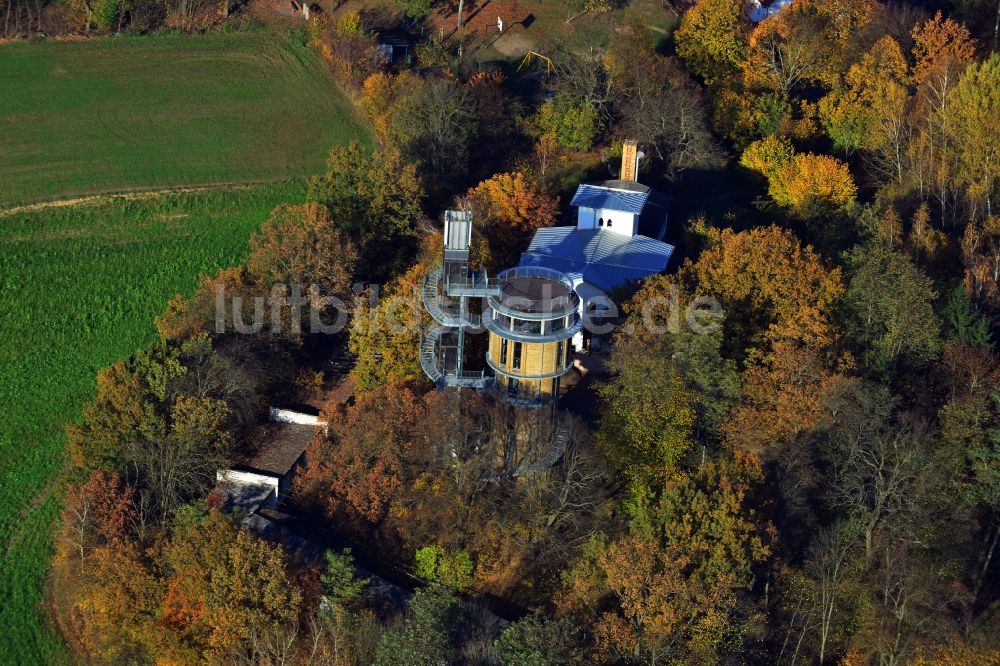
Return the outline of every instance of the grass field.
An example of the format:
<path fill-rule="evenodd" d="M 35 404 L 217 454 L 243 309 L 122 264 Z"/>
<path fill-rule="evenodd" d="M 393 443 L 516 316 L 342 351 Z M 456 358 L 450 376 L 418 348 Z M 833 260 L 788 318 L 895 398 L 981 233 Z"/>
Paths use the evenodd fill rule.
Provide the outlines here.
<path fill-rule="evenodd" d="M 257 30 L 241 32 L 104 38 L 81 42 L 16 43 L 0 46 L 0 209 L 27 202 L 97 193 L 211 183 L 237 183 L 300 177 L 320 172 L 330 146 L 355 138 L 367 140 L 347 102 L 312 49 L 302 45 L 302 37 Z"/>
<path fill-rule="evenodd" d="M 247 251 L 247 239 L 277 203 L 303 201 L 306 187 L 300 181 L 193 193 L 106 199 L 99 203 L 60 207 L 0 216 L 0 378 L 0 636 L 0 664 L 60 663 L 68 660 L 57 636 L 46 625 L 40 608 L 43 581 L 50 556 L 52 523 L 59 510 L 59 493 L 52 482 L 62 462 L 65 423 L 78 417 L 83 402 L 94 392 L 95 371 L 155 339 L 154 319 L 174 293 L 193 291 L 199 276 L 237 262 Z"/>

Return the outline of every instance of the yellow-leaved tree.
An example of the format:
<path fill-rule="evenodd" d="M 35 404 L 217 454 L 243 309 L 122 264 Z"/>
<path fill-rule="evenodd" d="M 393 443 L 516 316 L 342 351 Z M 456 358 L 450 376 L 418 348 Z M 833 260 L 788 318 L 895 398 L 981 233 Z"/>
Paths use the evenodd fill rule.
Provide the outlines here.
<path fill-rule="evenodd" d="M 731 0 L 702 0 L 686 11 L 674 35 L 677 53 L 690 71 L 711 83 L 736 73 L 746 57 L 748 24 L 739 5 Z"/>
<path fill-rule="evenodd" d="M 492 272 L 508 268 L 517 264 L 522 251 L 526 249 L 534 232 L 539 228 L 553 225 L 557 219 L 558 209 L 558 199 L 543 192 L 523 171 L 497 174 L 470 189 L 462 205 L 472 211 L 477 230 L 475 253 L 478 262 Z"/>
<path fill-rule="evenodd" d="M 741 157 L 740 163 L 747 168 L 759 173 L 768 179 L 768 193 L 776 203 L 790 208 L 795 214 L 810 214 L 817 206 L 839 209 L 849 209 L 855 204 L 857 189 L 847 165 L 837 158 L 809 153 L 796 153 L 787 139 L 769 136 L 749 144 Z"/>
<path fill-rule="evenodd" d="M 359 296 L 352 320 L 349 337 L 349 350 L 358 357 L 351 374 L 360 393 L 369 392 L 384 384 L 402 381 L 422 381 L 425 377 L 420 367 L 419 352 L 423 327 L 429 319 L 423 309 L 420 292 L 425 275 L 430 268 L 425 264 L 419 263 L 390 283 L 382 295 L 371 290 Z"/>
<path fill-rule="evenodd" d="M 966 188 L 966 195 L 974 219 L 991 216 L 994 212 L 992 206 L 1000 176 L 1000 55 L 994 54 L 984 62 L 969 64 L 951 94 L 951 111 L 946 125 L 948 133 L 954 142 L 958 166 L 957 175 Z"/>
<path fill-rule="evenodd" d="M 859 149 L 874 151 L 882 149 L 891 143 L 895 144 L 900 158 L 904 147 L 905 115 L 908 98 L 908 69 L 906 60 L 898 43 L 886 34 L 861 59 L 848 70 L 843 87 L 836 89 L 822 99 L 819 104 L 820 117 L 826 130 L 836 147 L 848 152 Z M 899 158 L 897 176 L 901 178 L 902 162 Z"/>

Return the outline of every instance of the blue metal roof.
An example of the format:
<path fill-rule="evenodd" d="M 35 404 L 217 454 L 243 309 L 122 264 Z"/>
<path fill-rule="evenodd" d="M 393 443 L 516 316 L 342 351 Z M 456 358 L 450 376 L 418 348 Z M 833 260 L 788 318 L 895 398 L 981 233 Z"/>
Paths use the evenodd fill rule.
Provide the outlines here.
<path fill-rule="evenodd" d="M 606 292 L 631 280 L 638 280 L 662 272 L 668 264 L 674 250 L 674 246 L 643 236 L 630 237 L 602 229 L 581 230 L 574 227 L 555 227 L 538 229 L 527 251 L 522 254 L 520 262 L 521 266 L 543 266 L 568 274 L 578 274 L 585 281 Z"/>
<path fill-rule="evenodd" d="M 571 205 L 587 208 L 598 209 L 606 209 L 627 212 L 640 215 L 643 210 L 650 195 L 650 191 L 634 191 L 603 186 L 586 184 L 580 184 L 572 200 Z"/>

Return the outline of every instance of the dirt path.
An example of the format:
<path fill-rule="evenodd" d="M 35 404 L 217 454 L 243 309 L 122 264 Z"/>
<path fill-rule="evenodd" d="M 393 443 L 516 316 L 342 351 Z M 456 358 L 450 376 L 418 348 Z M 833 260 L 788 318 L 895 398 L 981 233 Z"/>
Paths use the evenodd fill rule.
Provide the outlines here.
<path fill-rule="evenodd" d="M 108 199 L 123 199 L 127 200 L 149 198 L 165 195 L 226 189 L 245 189 L 257 186 L 285 182 L 297 179 L 281 178 L 263 180 L 230 182 L 167 188 L 140 188 L 102 192 L 76 197 L 44 201 L 16 206 L 0 210 L 0 218 L 7 216 L 25 212 L 32 212 L 47 209 L 93 203 Z"/>

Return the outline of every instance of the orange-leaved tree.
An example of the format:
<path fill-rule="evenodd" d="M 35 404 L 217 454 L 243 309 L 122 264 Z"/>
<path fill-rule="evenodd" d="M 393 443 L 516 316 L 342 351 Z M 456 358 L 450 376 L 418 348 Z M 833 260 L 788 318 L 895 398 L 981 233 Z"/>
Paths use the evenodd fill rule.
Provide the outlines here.
<path fill-rule="evenodd" d="M 912 51 L 915 60 L 913 75 L 915 82 L 919 85 L 928 85 L 937 89 L 947 78 L 954 78 L 957 82 L 957 74 L 965 65 L 971 61 L 975 53 L 975 43 L 966 27 L 952 18 L 945 18 L 939 10 L 934 17 L 914 27 L 912 34 L 914 45 Z M 947 90 L 940 90 L 935 94 L 947 94 Z"/>
<path fill-rule="evenodd" d="M 842 358 L 835 367 L 831 367 L 829 361 L 820 351 L 790 340 L 783 340 L 776 343 L 767 355 L 749 366 L 744 375 L 744 390 L 741 402 L 734 407 L 724 427 L 725 444 L 735 450 L 746 451 L 767 459 L 783 450 L 781 446 L 815 427 L 822 415 L 824 394 L 844 379 L 841 373 L 852 365 L 849 357 Z"/>
<path fill-rule="evenodd" d="M 133 503 L 135 494 L 133 487 L 124 484 L 117 473 L 97 469 L 92 471 L 86 482 L 80 485 L 72 484 L 68 485 L 61 522 L 60 556 L 74 554 L 82 566 L 92 548 L 123 538 L 135 527 L 136 511 Z"/>
<path fill-rule="evenodd" d="M 832 320 L 833 309 L 844 289 L 840 269 L 830 267 L 808 246 L 803 246 L 791 231 L 768 225 L 741 232 L 726 230 L 711 232 L 712 245 L 693 263 L 689 261 L 681 268 L 681 276 L 688 293 L 716 298 L 725 310 L 724 328 L 731 356 L 739 357 L 749 351 L 764 352 L 777 341 L 787 339 L 820 349 L 834 343 L 838 335 Z"/>
<path fill-rule="evenodd" d="M 86 651 L 107 661 L 126 660 L 138 652 L 153 652 L 160 642 L 159 611 L 164 592 L 164 586 L 156 574 L 156 566 L 139 543 L 130 539 L 119 539 L 94 548 L 88 558 L 88 565 L 81 579 L 75 602 L 81 621 L 81 641 Z"/>
<path fill-rule="evenodd" d="M 264 289 L 250 278 L 243 268 L 227 268 L 221 270 L 215 277 L 201 276 L 198 287 L 190 298 L 178 294 L 169 301 L 163 314 L 157 317 L 155 321 L 158 333 L 163 341 L 182 341 L 200 336 L 233 331 L 235 316 L 242 322 L 254 322 L 254 297 L 266 295 Z M 241 305 L 239 312 L 234 311 L 238 298 Z M 219 301 L 228 306 L 219 311 Z"/>
<path fill-rule="evenodd" d="M 342 297 L 348 296 L 357 258 L 357 252 L 346 234 L 336 226 L 328 209 L 316 202 L 298 205 L 281 205 L 275 208 L 259 232 L 252 235 L 250 240 L 251 252 L 247 265 L 249 272 L 267 288 L 276 284 L 299 285 L 304 295 L 309 293 L 313 284 L 318 290 L 311 298 L 315 307 L 319 302 L 317 298 L 335 296 Z"/>
<path fill-rule="evenodd" d="M 914 119 L 915 130 L 907 152 L 912 178 L 919 185 L 922 198 L 934 200 L 942 223 L 950 218 L 955 206 L 956 170 L 956 157 L 948 129 L 954 115 L 951 109 L 952 91 L 958 84 L 961 72 L 972 59 L 975 51 L 975 45 L 966 27 L 951 19 L 944 19 L 939 11 L 935 17 L 915 27 L 912 34 L 914 40 L 913 55 L 914 59 L 913 76 L 917 91 Z"/>
<path fill-rule="evenodd" d="M 401 485 L 405 481 L 406 461 L 415 443 L 418 424 L 428 417 L 419 393 L 404 384 L 389 384 L 361 396 L 350 407 L 330 406 L 327 415 L 329 422 L 328 435 L 317 437 L 306 450 L 307 467 L 295 482 L 295 490 L 306 503 L 322 510 L 330 517 L 376 523 L 383 519 Z"/>
<path fill-rule="evenodd" d="M 498 174 L 469 189 L 462 205 L 472 211 L 477 230 L 475 253 L 479 263 L 492 272 L 516 265 L 522 251 L 526 249 L 532 235 L 538 228 L 551 226 L 556 222 L 558 211 L 558 199 L 542 192 L 536 183 L 520 171 Z"/>

